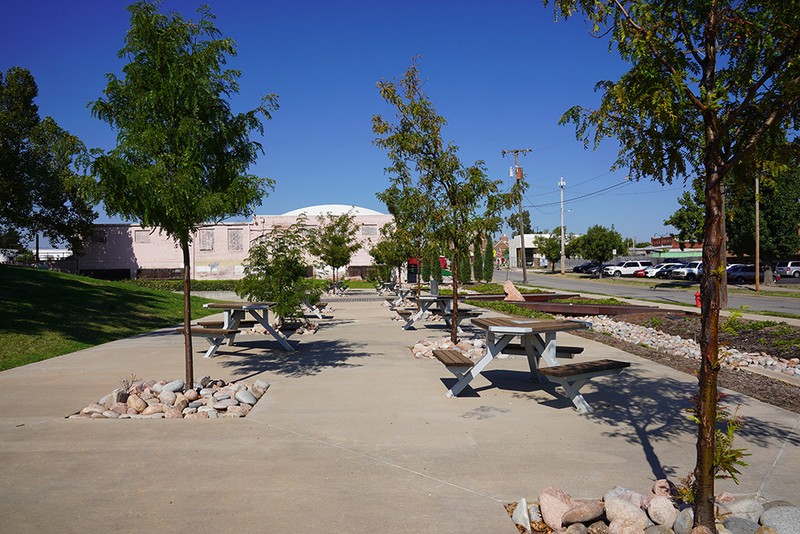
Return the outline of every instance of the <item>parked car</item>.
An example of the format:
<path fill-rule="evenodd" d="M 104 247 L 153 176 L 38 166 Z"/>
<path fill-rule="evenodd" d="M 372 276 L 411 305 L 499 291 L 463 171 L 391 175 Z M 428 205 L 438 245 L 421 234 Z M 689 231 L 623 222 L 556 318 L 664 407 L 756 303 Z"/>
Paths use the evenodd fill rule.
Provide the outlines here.
<path fill-rule="evenodd" d="M 603 274 L 616 277 L 624 276 L 632 276 L 635 271 L 652 265 L 652 262 L 648 261 L 623 261 L 609 267 L 604 267 Z"/>
<path fill-rule="evenodd" d="M 693 261 L 684 266 L 673 269 L 670 274 L 672 279 L 698 280 L 702 276 L 703 270 L 702 265 L 702 261 Z"/>
<path fill-rule="evenodd" d="M 598 266 L 598 262 L 587 262 L 574 267 L 573 268 L 573 272 L 578 273 L 586 273 L 590 269 Z"/>
<path fill-rule="evenodd" d="M 685 264 L 681 262 L 664 262 L 656 265 L 651 268 L 646 269 L 645 276 L 650 277 L 660 277 L 659 272 L 670 267 L 675 268 L 684 266 Z"/>
<path fill-rule="evenodd" d="M 755 283 L 756 267 L 754 264 L 742 264 L 740 265 L 735 265 L 727 269 L 727 278 L 728 284 L 736 284 Z M 765 267 L 762 266 L 759 270 L 759 281 L 763 283 L 764 277 Z M 773 282 L 780 280 L 780 275 L 776 273 L 773 276 Z"/>
<path fill-rule="evenodd" d="M 639 269 L 633 272 L 633 276 L 639 278 L 644 278 L 646 275 L 647 270 L 646 268 L 644 269 Z"/>
<path fill-rule="evenodd" d="M 781 261 L 776 264 L 775 273 L 783 277 L 790 277 L 800 278 L 800 261 Z"/>
<path fill-rule="evenodd" d="M 662 279 L 671 279 L 672 272 L 676 269 L 683 268 L 687 265 L 682 263 L 680 264 L 675 264 L 669 265 L 657 271 L 656 272 L 656 277 Z"/>
<path fill-rule="evenodd" d="M 605 268 L 611 265 L 609 264 L 604 264 L 600 265 L 596 265 L 586 270 L 585 273 L 590 275 L 593 277 L 599 277 L 600 273 L 602 272 L 604 268 Z"/>

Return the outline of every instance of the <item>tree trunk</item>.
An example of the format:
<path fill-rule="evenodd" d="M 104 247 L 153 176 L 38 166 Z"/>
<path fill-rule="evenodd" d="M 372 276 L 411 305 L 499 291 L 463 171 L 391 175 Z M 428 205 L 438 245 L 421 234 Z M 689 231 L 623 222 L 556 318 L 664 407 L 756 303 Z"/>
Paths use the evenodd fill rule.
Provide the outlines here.
<path fill-rule="evenodd" d="M 699 421 L 697 447 L 697 461 L 695 469 L 696 487 L 695 499 L 696 503 L 695 526 L 705 526 L 714 532 L 715 526 L 714 506 L 715 496 L 715 469 L 714 462 L 715 428 L 717 416 L 719 359 L 718 346 L 718 333 L 721 289 L 725 274 L 724 266 L 726 255 L 724 216 L 724 199 L 722 189 L 722 179 L 717 161 L 706 157 L 706 211 L 704 227 L 703 270 L 701 281 L 701 359 L 698 377 L 699 389 L 697 408 Z"/>
<path fill-rule="evenodd" d="M 451 272 L 453 283 L 453 299 L 451 323 L 451 341 L 454 343 L 458 343 L 458 327 L 457 323 L 458 303 L 458 268 L 459 270 L 458 259 L 459 254 L 455 248 L 453 250 L 453 256 L 451 268 Z"/>
<path fill-rule="evenodd" d="M 184 320 L 183 324 L 185 351 L 185 388 L 192 388 L 194 383 L 193 374 L 193 352 L 191 330 L 191 301 L 190 278 L 191 273 L 190 268 L 190 254 L 188 242 L 182 242 L 181 246 L 183 254 L 183 289 L 184 311 Z"/>

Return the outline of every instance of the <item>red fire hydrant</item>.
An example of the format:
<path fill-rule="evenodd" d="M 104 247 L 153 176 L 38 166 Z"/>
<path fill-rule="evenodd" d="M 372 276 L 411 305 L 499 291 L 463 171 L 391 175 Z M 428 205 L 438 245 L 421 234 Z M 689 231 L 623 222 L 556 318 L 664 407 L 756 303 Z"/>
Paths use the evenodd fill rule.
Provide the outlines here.
<path fill-rule="evenodd" d="M 695 294 L 695 298 L 696 302 L 695 303 L 696 307 L 700 308 L 701 306 L 701 294 L 698 290 Z"/>

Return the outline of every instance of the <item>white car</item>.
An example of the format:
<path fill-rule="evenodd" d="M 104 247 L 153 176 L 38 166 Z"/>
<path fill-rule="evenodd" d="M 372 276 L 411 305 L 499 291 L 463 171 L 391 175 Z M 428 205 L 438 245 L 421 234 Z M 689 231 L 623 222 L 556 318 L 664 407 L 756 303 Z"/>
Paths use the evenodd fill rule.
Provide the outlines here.
<path fill-rule="evenodd" d="M 645 269 L 645 277 L 656 277 L 658 272 L 666 268 L 677 265 L 684 265 L 683 263 L 673 262 L 664 262 L 651 267 Z"/>
<path fill-rule="evenodd" d="M 605 267 L 603 271 L 603 275 L 618 277 L 625 275 L 628 276 L 632 276 L 635 271 L 643 269 L 647 267 L 652 266 L 652 262 L 648 261 L 623 261 L 614 265 Z"/>
<path fill-rule="evenodd" d="M 695 280 L 699 280 L 703 272 L 702 261 L 694 261 L 689 263 L 684 267 L 674 269 L 671 273 L 671 278 L 676 279 L 683 279 L 692 281 Z"/>

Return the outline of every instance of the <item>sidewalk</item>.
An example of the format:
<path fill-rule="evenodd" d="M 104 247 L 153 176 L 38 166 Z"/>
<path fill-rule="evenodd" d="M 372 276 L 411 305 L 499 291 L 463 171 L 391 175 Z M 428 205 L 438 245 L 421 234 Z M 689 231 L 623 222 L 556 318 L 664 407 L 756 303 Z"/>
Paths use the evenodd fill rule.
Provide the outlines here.
<path fill-rule="evenodd" d="M 156 531 L 161 532 L 517 532 L 502 505 L 523 497 L 534 501 L 543 488 L 554 485 L 579 498 L 598 498 L 614 484 L 647 493 L 655 479 L 668 475 L 674 482 L 695 466 L 695 428 L 681 412 L 696 389 L 695 378 L 604 345 L 565 334 L 565 343 L 586 347 L 584 359 L 611 358 L 629 361 L 633 365 L 616 379 L 601 378 L 583 390 L 595 413 L 579 416 L 569 401 L 526 381 L 526 359 L 496 360 L 459 399 L 444 397 L 452 377 L 437 360 L 413 359 L 409 347 L 424 337 L 446 337 L 444 329 L 420 323 L 416 330 L 403 331 L 379 299 L 362 294 L 330 300 L 334 317 L 324 319 L 317 334 L 299 337 L 298 351 L 287 353 L 263 336 L 242 336 L 240 345 L 223 348 L 215 359 L 202 359 L 203 346 L 196 346 L 195 373 L 230 380 L 266 380 L 273 385 L 245 420 L 67 420 L 63 418 L 110 391 L 125 377 L 171 379 L 183 377 L 182 337 L 170 329 L 122 340 L 0 373 L 0 532 Z M 736 443 L 751 453 L 739 486 L 720 480 L 716 490 L 793 501 L 800 492 L 799 416 L 731 392 L 747 420 Z"/>

